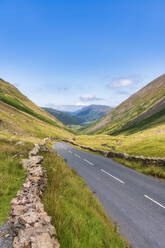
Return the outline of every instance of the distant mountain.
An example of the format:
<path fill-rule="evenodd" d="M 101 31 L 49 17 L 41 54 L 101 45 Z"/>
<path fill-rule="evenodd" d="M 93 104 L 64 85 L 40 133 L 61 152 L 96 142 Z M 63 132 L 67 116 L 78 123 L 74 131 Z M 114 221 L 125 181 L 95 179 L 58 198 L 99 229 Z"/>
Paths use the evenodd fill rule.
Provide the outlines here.
<path fill-rule="evenodd" d="M 76 117 L 84 120 L 84 122 L 88 122 L 95 121 L 100 119 L 104 116 L 113 109 L 109 106 L 103 105 L 93 105 L 95 104 L 84 107 L 83 108 L 79 110 L 74 112 L 73 115 L 76 116 Z"/>
<path fill-rule="evenodd" d="M 79 110 L 72 112 L 67 112 L 56 110 L 52 108 L 49 108 L 43 107 L 43 109 L 54 116 L 65 125 L 79 125 L 83 123 L 90 122 L 92 122 L 98 120 L 108 113 L 112 108 L 108 106 L 102 105 L 88 105 L 90 106 L 83 107 Z"/>
<path fill-rule="evenodd" d="M 67 125 L 77 125 L 81 124 L 84 120 L 77 117 L 68 112 L 65 112 L 53 109 L 54 108 L 49 108 L 43 107 L 43 109 L 54 116 L 60 121 L 64 124 Z"/>
<path fill-rule="evenodd" d="M 100 133 L 111 134 L 124 133 L 129 134 L 137 132 L 145 129 L 150 128 L 165 122 L 165 73 L 151 82 L 143 88 L 123 102 L 112 111 L 99 121 L 95 124 L 86 129 L 86 133 L 92 133 L 96 134 Z"/>

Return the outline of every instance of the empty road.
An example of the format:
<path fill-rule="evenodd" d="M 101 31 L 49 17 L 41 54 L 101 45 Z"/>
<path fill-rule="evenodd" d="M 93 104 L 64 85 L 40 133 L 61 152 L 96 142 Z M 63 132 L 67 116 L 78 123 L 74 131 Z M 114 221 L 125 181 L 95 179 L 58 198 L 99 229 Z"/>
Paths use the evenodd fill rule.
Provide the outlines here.
<path fill-rule="evenodd" d="M 76 169 L 79 175 L 84 178 L 89 188 L 93 191 L 104 207 L 105 210 L 109 216 L 113 221 L 118 223 L 120 233 L 126 237 L 126 238 L 131 244 L 133 248 L 165 248 L 165 183 L 144 175 L 102 156 L 95 155 L 87 152 L 81 151 L 63 142 L 57 142 L 53 145 L 56 152 L 64 158 L 69 166 Z"/>

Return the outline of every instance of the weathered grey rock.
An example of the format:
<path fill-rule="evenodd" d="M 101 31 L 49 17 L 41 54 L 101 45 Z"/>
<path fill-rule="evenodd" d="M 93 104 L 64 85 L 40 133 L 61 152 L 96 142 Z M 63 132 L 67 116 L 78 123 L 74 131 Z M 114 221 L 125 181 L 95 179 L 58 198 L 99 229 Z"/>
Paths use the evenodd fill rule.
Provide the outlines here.
<path fill-rule="evenodd" d="M 35 144 L 35 147 L 31 150 L 33 151 L 30 151 L 29 155 L 30 157 L 35 156 L 37 156 L 38 155 L 40 150 L 40 146 L 37 144 Z"/>
<path fill-rule="evenodd" d="M 4 225 L 3 224 L 0 228 L 0 248 L 12 248 L 13 238 L 13 233 L 10 227 L 10 224 L 7 222 L 5 222 Z"/>
<path fill-rule="evenodd" d="M 55 228 L 51 224 L 51 219 L 44 210 L 44 207 L 39 198 L 42 194 L 44 190 L 47 183 L 47 178 L 46 171 L 41 164 L 43 157 L 38 155 L 41 148 L 37 143 L 29 155 L 29 159 L 23 159 L 22 164 L 23 168 L 25 168 L 27 172 L 27 176 L 26 180 L 23 185 L 21 190 L 17 192 L 17 197 L 11 201 L 10 225 L 13 232 L 14 237 L 13 244 L 12 248 L 59 248 L 59 242 L 55 239 L 56 233 Z M 2 248 L 7 248 L 6 246 Z"/>
<path fill-rule="evenodd" d="M 34 164 L 39 164 L 43 161 L 43 157 L 41 156 L 34 156 L 31 158 L 31 162 Z"/>
<path fill-rule="evenodd" d="M 154 164 L 156 166 L 165 166 L 165 158 L 145 158 L 142 156 L 135 156 L 124 153 L 112 151 L 107 152 L 103 150 L 95 149 L 81 145 L 76 144 L 76 143 L 71 140 L 65 139 L 62 140 L 65 142 L 67 142 L 71 144 L 79 147 L 85 149 L 90 150 L 90 151 L 99 153 L 104 156 L 108 158 L 122 158 L 130 161 L 134 161 L 143 163 L 145 166 L 149 166 Z"/>

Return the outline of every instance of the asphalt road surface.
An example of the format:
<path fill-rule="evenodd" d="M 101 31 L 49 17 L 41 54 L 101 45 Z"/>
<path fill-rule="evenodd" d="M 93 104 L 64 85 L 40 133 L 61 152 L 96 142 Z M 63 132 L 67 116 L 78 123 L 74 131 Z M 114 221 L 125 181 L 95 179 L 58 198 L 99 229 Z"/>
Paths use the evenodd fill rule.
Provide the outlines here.
<path fill-rule="evenodd" d="M 79 150 L 63 142 L 56 142 L 54 145 L 56 152 L 63 157 L 69 166 L 76 169 L 79 175 L 84 178 L 89 188 L 93 191 L 104 207 L 105 210 L 111 219 L 118 224 L 120 233 L 129 241 L 133 248 L 165 248 L 165 183 L 144 175 L 122 165 L 113 161 L 110 159 Z"/>

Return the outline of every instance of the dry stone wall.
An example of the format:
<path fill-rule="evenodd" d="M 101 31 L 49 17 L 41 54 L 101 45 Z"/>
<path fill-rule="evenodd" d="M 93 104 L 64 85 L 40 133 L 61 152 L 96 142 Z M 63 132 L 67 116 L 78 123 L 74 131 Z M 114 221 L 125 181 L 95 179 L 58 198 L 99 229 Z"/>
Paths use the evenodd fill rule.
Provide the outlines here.
<path fill-rule="evenodd" d="M 151 157 L 146 158 L 142 156 L 138 156 L 130 155 L 125 153 L 112 151 L 106 151 L 97 149 L 93 149 L 93 148 L 77 144 L 71 140 L 65 139 L 62 140 L 65 142 L 67 142 L 71 144 L 87 150 L 94 152 L 96 152 L 108 158 L 122 158 L 128 160 L 128 161 L 141 162 L 145 165 L 147 166 L 155 164 L 153 165 L 158 166 L 165 166 L 165 158 L 149 158 Z"/>
<path fill-rule="evenodd" d="M 44 210 L 44 207 L 40 199 L 46 186 L 47 182 L 46 170 L 42 167 L 41 163 L 43 159 L 39 154 L 40 149 L 46 149 L 46 147 L 44 146 L 45 140 L 44 143 L 40 145 L 36 144 L 33 149 L 29 154 L 29 159 L 23 160 L 22 163 L 27 172 L 26 180 L 22 187 L 22 189 L 17 193 L 17 197 L 11 201 L 11 211 L 10 218 L 9 222 L 14 235 L 13 244 L 13 248 L 59 248 L 60 246 L 56 238 L 56 232 L 55 228 L 51 224 L 51 219 Z"/>

